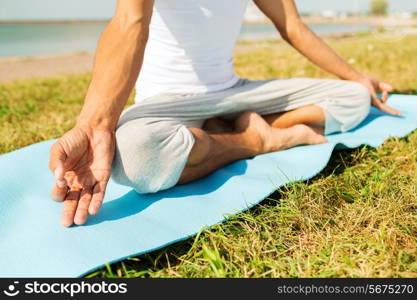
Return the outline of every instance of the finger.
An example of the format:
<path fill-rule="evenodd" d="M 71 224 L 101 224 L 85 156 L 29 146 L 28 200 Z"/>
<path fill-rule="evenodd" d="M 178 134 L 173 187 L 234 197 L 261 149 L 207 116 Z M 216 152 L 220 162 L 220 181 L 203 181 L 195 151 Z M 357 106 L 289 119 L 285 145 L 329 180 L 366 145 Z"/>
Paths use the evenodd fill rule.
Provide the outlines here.
<path fill-rule="evenodd" d="M 384 105 L 379 98 L 375 95 L 375 97 L 373 97 L 373 103 L 372 101 L 373 106 L 374 106 L 380 110 L 383 110 L 383 105 Z"/>
<path fill-rule="evenodd" d="M 50 155 L 50 159 L 49 166 L 52 172 L 53 172 L 56 179 L 56 185 L 61 188 L 64 188 L 67 184 L 64 177 L 65 175 L 65 168 L 64 164 L 66 159 L 66 155 L 61 146 L 57 143 L 55 143 L 51 148 Z"/>
<path fill-rule="evenodd" d="M 89 208 L 92 197 L 92 189 L 90 188 L 86 188 L 81 192 L 80 196 L 80 200 L 79 200 L 74 219 L 74 223 L 77 225 L 82 225 L 86 223 L 88 214 L 88 208 Z"/>
<path fill-rule="evenodd" d="M 402 112 L 387 105 L 383 104 L 381 104 L 380 107 L 378 107 L 380 110 L 384 112 L 392 115 L 396 115 L 398 116 L 402 115 Z"/>
<path fill-rule="evenodd" d="M 101 207 L 104 198 L 105 190 L 107 185 L 107 181 L 102 181 L 97 183 L 94 187 L 93 194 L 91 202 L 89 209 L 89 214 L 93 215 L 97 213 Z"/>
<path fill-rule="evenodd" d="M 378 107 L 382 104 L 375 91 L 376 90 L 372 90 L 370 91 L 372 99 L 372 103 L 375 107 L 380 108 Z"/>
<path fill-rule="evenodd" d="M 382 103 L 386 103 L 388 99 L 389 94 L 387 94 L 389 93 L 385 90 L 382 91 L 383 95 L 382 93 L 382 98 L 380 99 Z"/>
<path fill-rule="evenodd" d="M 58 187 L 55 183 L 54 185 L 51 192 L 51 197 L 54 201 L 59 202 L 65 201 L 64 200 L 67 194 L 68 190 L 67 186 L 66 186 L 63 188 Z"/>
<path fill-rule="evenodd" d="M 392 92 L 394 90 L 392 86 L 389 84 L 384 82 L 380 82 L 379 86 L 381 90 L 384 90 L 388 92 Z"/>
<path fill-rule="evenodd" d="M 389 84 L 388 83 L 380 82 L 379 85 L 379 89 L 382 91 L 383 95 L 382 100 L 381 98 L 382 103 L 386 103 L 387 99 L 388 101 L 389 93 L 393 91 L 393 87 Z"/>
<path fill-rule="evenodd" d="M 68 227 L 72 225 L 74 221 L 74 218 L 78 203 L 79 200 L 80 192 L 76 191 L 69 191 L 65 199 L 64 206 L 61 218 L 61 224 L 66 227 Z"/>

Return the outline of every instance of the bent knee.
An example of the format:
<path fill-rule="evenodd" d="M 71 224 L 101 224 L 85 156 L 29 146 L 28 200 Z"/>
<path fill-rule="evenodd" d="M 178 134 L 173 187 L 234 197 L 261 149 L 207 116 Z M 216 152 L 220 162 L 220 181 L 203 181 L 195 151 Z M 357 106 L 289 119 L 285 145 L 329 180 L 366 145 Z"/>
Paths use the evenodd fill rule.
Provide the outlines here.
<path fill-rule="evenodd" d="M 339 124 L 339 131 L 344 132 L 353 129 L 359 125 L 368 115 L 370 110 L 371 102 L 371 96 L 369 91 L 366 87 L 361 84 L 355 82 L 348 81 L 344 82 L 344 87 L 343 92 L 338 99 L 331 109 L 330 113 L 336 120 Z"/>
<path fill-rule="evenodd" d="M 139 193 L 154 193 L 174 186 L 177 182 L 184 166 L 188 155 L 192 147 L 193 141 L 187 134 L 187 130 L 184 126 L 177 124 L 171 124 L 162 128 L 154 123 L 148 126 L 139 120 L 133 120 L 120 127 L 116 132 L 116 149 L 113 162 L 112 175 L 112 179 L 119 184 L 132 187 Z"/>
<path fill-rule="evenodd" d="M 350 82 L 352 93 L 351 102 L 352 100 L 351 113 L 352 117 L 349 123 L 345 125 L 345 130 L 350 130 L 356 127 L 369 115 L 371 104 L 371 95 L 367 87 L 359 83 L 354 82 Z"/>
<path fill-rule="evenodd" d="M 138 128 L 131 121 L 120 127 L 116 132 L 116 149 L 113 161 L 112 173 L 112 177 L 115 182 L 119 184 L 129 186 L 140 192 L 151 192 L 156 191 L 156 187 L 152 187 L 144 182 L 143 177 L 149 175 L 149 160 L 152 153 L 148 153 L 151 148 L 152 140 L 152 133 L 144 129 L 141 133 Z"/>
<path fill-rule="evenodd" d="M 350 84 L 350 88 L 352 91 L 353 95 L 358 102 L 362 103 L 362 105 L 364 105 L 369 106 L 370 104 L 371 95 L 369 89 L 363 85 L 359 83 L 350 81 L 349 84 Z"/>

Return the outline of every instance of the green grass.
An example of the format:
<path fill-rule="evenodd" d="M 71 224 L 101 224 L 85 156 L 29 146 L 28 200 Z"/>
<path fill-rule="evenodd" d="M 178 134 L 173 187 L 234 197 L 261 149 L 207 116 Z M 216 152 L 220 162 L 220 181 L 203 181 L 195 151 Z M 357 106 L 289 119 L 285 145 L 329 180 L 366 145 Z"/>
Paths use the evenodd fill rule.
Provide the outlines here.
<path fill-rule="evenodd" d="M 292 184 L 282 188 L 259 205 L 221 224 L 202 232 L 198 236 L 154 252 L 126 260 L 93 273 L 88 277 L 333 277 L 417 277 L 417 132 L 403 139 L 392 138 L 377 150 L 368 147 L 335 153 L 326 169 L 313 179 L 307 182 Z M 90 78 L 88 74 L 53 79 L 18 82 L 0 85 L 0 153 L 8 152 L 29 144 L 60 136 L 73 125 Z M 335 49 L 359 69 L 379 76 L 395 85 L 399 93 L 417 94 L 416 62 L 417 36 L 408 36 L 399 41 L 378 39 L 368 36 L 332 42 Z M 272 47 L 253 52 L 239 54 L 235 60 L 239 75 L 256 78 L 304 76 L 309 77 L 329 77 L 323 72 L 316 68 L 287 47 L 276 49 Z"/>

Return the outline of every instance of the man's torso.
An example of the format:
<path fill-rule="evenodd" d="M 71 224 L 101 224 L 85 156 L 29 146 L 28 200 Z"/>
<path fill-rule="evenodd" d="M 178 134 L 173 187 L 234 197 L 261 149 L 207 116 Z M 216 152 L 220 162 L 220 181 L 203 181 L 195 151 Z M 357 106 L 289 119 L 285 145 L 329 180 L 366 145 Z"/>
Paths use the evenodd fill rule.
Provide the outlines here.
<path fill-rule="evenodd" d="M 233 49 L 241 27 L 248 0 L 156 0 L 152 20 L 150 26 L 150 35 L 146 48 L 143 66 L 137 84 L 137 91 L 136 102 L 161 93 L 205 93 L 226 89 L 234 85 L 238 80 L 233 69 Z"/>

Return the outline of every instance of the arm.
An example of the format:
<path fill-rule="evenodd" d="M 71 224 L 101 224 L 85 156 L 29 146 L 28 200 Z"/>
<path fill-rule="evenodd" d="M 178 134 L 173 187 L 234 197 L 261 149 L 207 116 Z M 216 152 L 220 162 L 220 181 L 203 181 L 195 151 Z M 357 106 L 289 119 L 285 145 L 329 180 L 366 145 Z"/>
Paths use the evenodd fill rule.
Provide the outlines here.
<path fill-rule="evenodd" d="M 152 10 L 153 0 L 118 0 L 115 16 L 113 17 L 100 39 L 96 55 L 92 80 L 87 93 L 84 106 L 78 119 L 78 124 L 98 127 L 113 131 L 137 79 L 142 63 L 146 44 L 148 36 L 148 31 Z"/>
<path fill-rule="evenodd" d="M 389 84 L 381 82 L 369 76 L 365 76 L 357 71 L 335 52 L 320 38 L 305 25 L 299 16 L 294 0 L 255 0 L 256 4 L 260 9 L 273 23 L 283 38 L 293 47 L 312 62 L 324 70 L 344 80 L 356 81 L 364 85 L 369 89 L 372 96 L 373 105 L 386 112 L 398 115 L 400 112 L 384 104 L 388 98 L 388 93 L 393 90 Z M 378 99 L 377 90 L 380 90 L 384 93 L 382 99 Z"/>
<path fill-rule="evenodd" d="M 92 79 L 86 95 L 84 105 L 73 129 L 68 132 L 52 146 L 49 165 L 57 180 L 52 191 L 52 198 L 57 201 L 64 201 L 64 210 L 61 220 L 62 224 L 66 226 L 85 223 L 88 215 L 97 213 L 102 203 L 107 183 L 110 177 L 115 144 L 114 135 L 117 122 L 137 79 L 142 64 L 154 0 L 118 0 L 115 14 L 100 38 L 96 54 Z"/>

